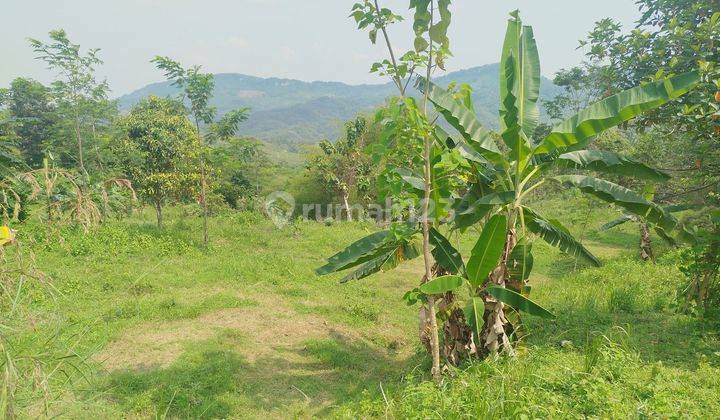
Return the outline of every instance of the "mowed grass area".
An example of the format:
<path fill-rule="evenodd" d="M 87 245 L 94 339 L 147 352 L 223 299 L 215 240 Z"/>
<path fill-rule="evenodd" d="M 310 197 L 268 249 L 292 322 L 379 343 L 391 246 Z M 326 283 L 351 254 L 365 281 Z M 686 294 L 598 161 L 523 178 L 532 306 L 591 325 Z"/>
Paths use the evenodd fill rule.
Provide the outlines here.
<path fill-rule="evenodd" d="M 13 334 L 18 350 L 75 355 L 63 369 L 74 379 L 70 383 L 61 375 L 53 375 L 50 414 L 70 418 L 169 418 L 408 417 L 688 417 L 711 418 L 720 416 L 720 327 L 716 320 L 701 320 L 676 312 L 674 296 L 683 279 L 670 256 L 660 258 L 658 266 L 636 262 L 637 231 L 633 225 L 598 234 L 595 228 L 618 213 L 596 202 L 559 200 L 539 204 L 545 214 L 558 216 L 606 265 L 592 269 L 539 242 L 535 248 L 536 263 L 532 278 L 533 298 L 559 316 L 555 321 L 525 318 L 530 333 L 518 358 L 483 361 L 450 375 L 440 390 L 427 381 L 428 361 L 417 342 L 417 308 L 405 306 L 401 296 L 419 282 L 423 261 L 415 260 L 393 271 L 341 286 L 337 276 L 318 278 L 313 271 L 328 256 L 377 228 L 374 224 L 300 222 L 281 230 L 254 213 L 234 213 L 215 217 L 211 222 L 211 248 L 204 254 L 199 242 L 201 221 L 175 208 L 168 212 L 168 227 L 158 231 L 150 213 L 106 224 L 91 234 L 67 233 L 63 244 L 34 249 L 37 263 L 53 280 L 54 297 L 37 285 L 30 288 L 24 305 L 32 322 Z M 478 234 L 469 232 L 452 238 L 466 255 Z M 24 401 L 28 418 L 43 412 L 43 406 Z"/>

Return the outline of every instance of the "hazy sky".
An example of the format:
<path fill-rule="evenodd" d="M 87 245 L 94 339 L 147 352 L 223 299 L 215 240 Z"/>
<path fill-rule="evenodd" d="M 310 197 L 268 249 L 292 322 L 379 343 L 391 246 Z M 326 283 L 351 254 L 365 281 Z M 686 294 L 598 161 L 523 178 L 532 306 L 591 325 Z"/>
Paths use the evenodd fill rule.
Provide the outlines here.
<path fill-rule="evenodd" d="M 98 47 L 106 64 L 100 69 L 101 76 L 107 78 L 115 95 L 124 94 L 163 77 L 148 61 L 155 55 L 168 55 L 186 64 L 200 64 L 209 72 L 234 72 L 265 77 L 273 76 L 306 80 L 327 80 L 359 83 L 380 81 L 376 76 L 368 74 L 368 66 L 386 53 L 381 45 L 371 46 L 365 33 L 355 30 L 353 21 L 347 18 L 350 7 L 358 0 L 0 0 L 0 42 L 3 48 L 0 63 L 0 86 L 5 86 L 16 76 L 29 76 L 47 83 L 53 76 L 35 59 L 27 41 L 28 37 L 46 39 L 49 29 L 65 28 L 73 42 L 81 44 L 83 48 Z M 557 70 L 577 63 L 582 57 L 577 43 L 601 17 L 613 17 L 629 27 L 638 15 L 633 0 L 496 0 L 454 0 L 451 38 L 454 57 L 448 61 L 448 70 L 455 70 L 498 61 L 508 11 L 519 8 L 525 23 L 533 25 L 540 52 L 543 74 L 550 76 Z M 392 28 L 391 35 L 399 51 L 409 49 L 412 39 L 405 23 Z M 381 3 L 408 17 L 407 8 L 408 0 L 381 0 Z"/>

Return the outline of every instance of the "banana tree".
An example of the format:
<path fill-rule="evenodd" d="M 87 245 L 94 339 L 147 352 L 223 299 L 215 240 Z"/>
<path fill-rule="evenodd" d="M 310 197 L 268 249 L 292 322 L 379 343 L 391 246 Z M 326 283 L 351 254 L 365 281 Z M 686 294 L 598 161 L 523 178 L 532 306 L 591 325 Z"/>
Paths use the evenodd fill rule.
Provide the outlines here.
<path fill-rule="evenodd" d="M 637 223 L 640 233 L 639 246 L 639 256 L 644 261 L 655 261 L 650 232 L 651 227 L 643 217 L 635 214 L 623 214 L 623 215 L 604 224 L 599 229 L 599 231 L 605 231 L 624 224 L 628 222 Z M 671 246 L 677 246 L 677 241 L 659 226 L 652 226 L 657 235 Z M 663 207 L 666 212 L 673 213 L 689 209 L 693 207 L 689 205 L 669 205 Z"/>
<path fill-rule="evenodd" d="M 661 206 L 622 186 L 582 172 L 620 174 L 654 182 L 667 180 L 668 175 L 629 158 L 611 152 L 585 149 L 598 134 L 683 95 L 695 86 L 699 78 L 696 72 L 686 73 L 633 88 L 597 102 L 555 126 L 547 136 L 535 143 L 531 137 L 539 122 L 540 65 L 532 28 L 523 25 L 516 11 L 508 23 L 500 66 L 500 131 L 497 137 L 481 126 L 472 109 L 449 92 L 423 80 L 417 85 L 428 94 L 437 111 L 460 135 L 459 140 L 438 132 L 438 141 L 452 145 L 473 162 L 476 178 L 468 186 L 466 193 L 456 206 L 457 215 L 452 228 L 466 228 L 486 217 L 491 216 L 470 257 L 464 277 L 474 289 L 473 299 L 482 298 L 482 315 L 477 310 L 467 318 L 483 320 L 482 330 L 477 332 L 475 343 L 481 356 L 503 350 L 512 351 L 511 342 L 516 339 L 519 320 L 517 313 L 531 308 L 540 315 L 539 306 L 528 299 L 528 281 L 532 263 L 531 244 L 537 237 L 595 266 L 600 264 L 597 258 L 577 240 L 556 220 L 544 216 L 527 205 L 529 194 L 550 183 L 571 187 L 618 206 L 664 232 L 672 232 L 678 221 Z M 498 240 L 499 234 L 484 235 L 494 221 L 503 231 L 504 240 Z M 552 168 L 571 170 L 572 174 L 554 175 Z"/>

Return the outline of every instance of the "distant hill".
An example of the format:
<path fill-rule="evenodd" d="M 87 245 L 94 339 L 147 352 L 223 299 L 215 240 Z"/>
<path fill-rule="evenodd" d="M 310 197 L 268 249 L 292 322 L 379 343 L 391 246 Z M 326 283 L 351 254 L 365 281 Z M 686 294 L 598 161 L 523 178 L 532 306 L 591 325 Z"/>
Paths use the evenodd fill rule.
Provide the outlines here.
<path fill-rule="evenodd" d="M 307 82 L 287 79 L 254 77 L 240 74 L 216 74 L 215 79 L 216 87 L 212 105 L 216 106 L 221 115 L 230 110 L 246 106 L 252 109 L 249 120 L 242 125 L 242 134 L 255 136 L 270 143 L 294 149 L 297 144 L 314 143 L 325 138 L 334 139 L 340 132 L 342 122 L 351 118 L 359 112 L 369 111 L 381 104 L 389 97 L 396 93 L 392 84 L 378 84 L 350 85 L 338 82 Z M 466 83 L 473 87 L 476 111 L 482 123 L 490 127 L 497 127 L 498 91 L 498 63 L 449 73 L 434 80 L 444 86 L 451 82 Z M 119 99 L 121 109 L 126 110 L 142 99 L 150 95 L 165 96 L 177 94 L 177 90 L 168 81 L 148 85 Z M 549 98 L 557 95 L 558 89 L 550 80 L 543 78 L 541 88 L 542 98 Z"/>

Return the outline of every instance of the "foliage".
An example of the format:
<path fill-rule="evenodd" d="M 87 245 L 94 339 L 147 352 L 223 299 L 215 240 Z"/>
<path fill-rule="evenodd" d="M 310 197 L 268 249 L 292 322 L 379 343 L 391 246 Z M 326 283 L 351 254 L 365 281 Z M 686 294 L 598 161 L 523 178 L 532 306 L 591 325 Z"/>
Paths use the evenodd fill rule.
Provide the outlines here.
<path fill-rule="evenodd" d="M 720 89 L 720 47 L 717 41 L 720 37 L 720 13 L 714 0 L 685 0 L 679 1 L 641 0 L 637 2 L 641 15 L 635 27 L 630 32 L 623 31 L 620 24 L 610 19 L 604 19 L 596 23 L 595 28 L 581 44 L 586 50 L 586 55 L 592 66 L 596 67 L 598 76 L 586 82 L 595 84 L 610 94 L 640 83 L 651 82 L 695 69 L 700 71 L 701 80 L 694 92 L 681 98 L 674 104 L 645 114 L 635 123 L 641 127 L 654 126 L 652 135 L 646 142 L 657 156 L 663 156 L 664 143 L 669 143 L 673 154 L 660 163 L 671 167 L 686 179 L 683 185 L 676 186 L 675 196 L 700 190 L 704 191 L 717 186 L 718 148 L 720 137 L 720 104 L 713 98 Z"/>
<path fill-rule="evenodd" d="M 57 107 L 54 102 L 52 92 L 48 87 L 32 79 L 15 78 L 8 89 L 0 90 L 0 104 L 4 105 L 12 122 L 12 129 L 18 140 L 18 147 L 26 164 L 32 168 L 36 169 L 42 166 L 43 159 L 46 155 L 47 151 L 58 131 L 59 117 Z"/>
<path fill-rule="evenodd" d="M 198 177 L 198 160 L 200 144 L 194 128 L 185 115 L 181 104 L 174 100 L 150 97 L 133 108 L 129 115 L 120 119 L 118 123 L 122 130 L 121 137 L 117 139 L 115 147 L 123 171 L 127 173 L 141 197 L 155 206 L 158 225 L 162 225 L 162 205 L 169 200 L 185 200 L 194 196 Z"/>
<path fill-rule="evenodd" d="M 233 137 L 237 134 L 240 124 L 248 119 L 249 108 L 243 108 L 241 109 L 233 110 L 222 116 L 218 122 L 212 123 L 209 127 L 209 132 L 208 136 L 211 142 L 226 141 Z"/>
<path fill-rule="evenodd" d="M 221 195 L 225 203 L 233 209 L 254 209 L 254 202 L 260 193 L 260 177 L 270 166 L 269 159 L 260 142 L 251 138 L 230 137 L 226 140 L 216 144 L 211 148 L 208 158 L 208 162 L 213 171 L 213 181 L 211 185 L 213 191 Z"/>
<path fill-rule="evenodd" d="M 687 283 L 678 291 L 685 311 L 694 311 L 701 314 L 707 314 L 716 312 L 720 301 L 720 211 L 715 208 L 707 211 L 700 220 L 698 231 L 694 233 L 695 243 L 690 247 L 682 251 L 680 261 L 680 269 L 687 279 Z"/>
<path fill-rule="evenodd" d="M 631 159 L 608 152 L 592 152 L 583 150 L 600 133 L 684 95 L 698 83 L 699 78 L 696 72 L 685 73 L 633 88 L 608 97 L 591 105 L 556 125 L 538 141 L 532 140 L 539 122 L 538 102 L 540 81 L 539 59 L 532 28 L 523 25 L 516 11 L 508 23 L 500 67 L 500 132 L 497 137 L 478 123 L 467 91 L 446 91 L 423 79 L 417 83 L 440 114 L 461 136 L 455 139 L 440 129 L 430 129 L 421 123 L 401 125 L 402 129 L 417 130 L 407 137 L 423 138 L 423 130 L 432 130 L 435 137 L 430 172 L 438 180 L 438 172 L 447 169 L 446 159 L 459 156 L 467 163 L 452 166 L 468 182 L 456 190 L 447 184 L 433 184 L 433 213 L 436 223 L 442 221 L 451 201 L 446 198 L 454 195 L 460 197 L 452 206 L 459 216 L 450 222 L 451 229 L 466 229 L 487 216 L 491 216 L 469 258 L 465 272 L 459 274 L 468 280 L 468 302 L 483 298 L 483 313 L 473 313 L 474 304 L 466 312 L 466 321 L 483 319 L 484 325 L 466 345 L 468 353 L 483 356 L 502 350 L 512 352 L 511 341 L 523 337 L 516 311 L 525 309 L 537 314 L 543 312 L 526 297 L 530 290 L 527 284 L 532 259 L 531 245 L 536 236 L 572 255 L 581 257 L 598 266 L 600 261 L 580 244 L 559 221 L 546 218 L 527 206 L 528 194 L 548 183 L 558 183 L 573 187 L 646 218 L 651 223 L 669 232 L 677 226 L 677 220 L 660 206 L 624 187 L 595 177 L 580 175 L 555 175 L 549 170 L 554 166 L 667 180 L 667 175 Z M 418 189 L 423 187 L 412 181 L 413 173 L 400 173 L 400 179 Z M 370 258 L 371 252 L 347 249 L 359 260 Z M 453 299 L 445 304 L 449 313 L 464 302 Z M 406 133 L 397 129 L 403 117 L 389 123 L 396 133 Z M 413 100 L 404 102 L 408 110 L 412 110 Z M 492 292 L 497 288 L 509 288 L 510 292 Z M 414 114 L 406 110 L 405 117 L 412 119 Z M 517 263 L 523 267 L 517 276 Z M 452 250 L 444 255 L 458 253 Z"/>
<path fill-rule="evenodd" d="M 117 112 L 115 103 L 107 101 L 109 87 L 106 81 L 97 82 L 95 75 L 96 67 L 103 63 L 99 56 L 99 49 L 90 49 L 84 55 L 81 51 L 80 45 L 72 43 L 63 29 L 49 32 L 50 42 L 45 42 L 35 39 L 30 39 L 30 44 L 36 54 L 36 58 L 46 63 L 49 68 L 57 72 L 57 77 L 51 86 L 53 98 L 57 105 L 57 111 L 61 120 L 60 128 L 66 141 L 73 140 L 76 144 L 76 153 L 69 152 L 69 144 L 62 144 L 63 158 L 68 157 L 68 162 L 76 161 L 80 172 L 89 175 L 85 165 L 85 148 L 90 145 L 97 146 L 97 128 L 105 124 L 109 118 Z M 102 162 L 95 162 L 101 168 Z"/>
<path fill-rule="evenodd" d="M 364 116 L 359 116 L 354 119 L 345 123 L 345 135 L 333 143 L 326 140 L 320 142 L 318 146 L 320 150 L 308 156 L 306 167 L 314 177 L 320 181 L 328 191 L 339 197 L 342 201 L 348 218 L 352 218 L 349 200 L 352 195 L 363 201 L 370 199 L 371 177 L 373 166 L 369 157 L 364 151 L 367 145 L 372 142 L 372 129 Z"/>

